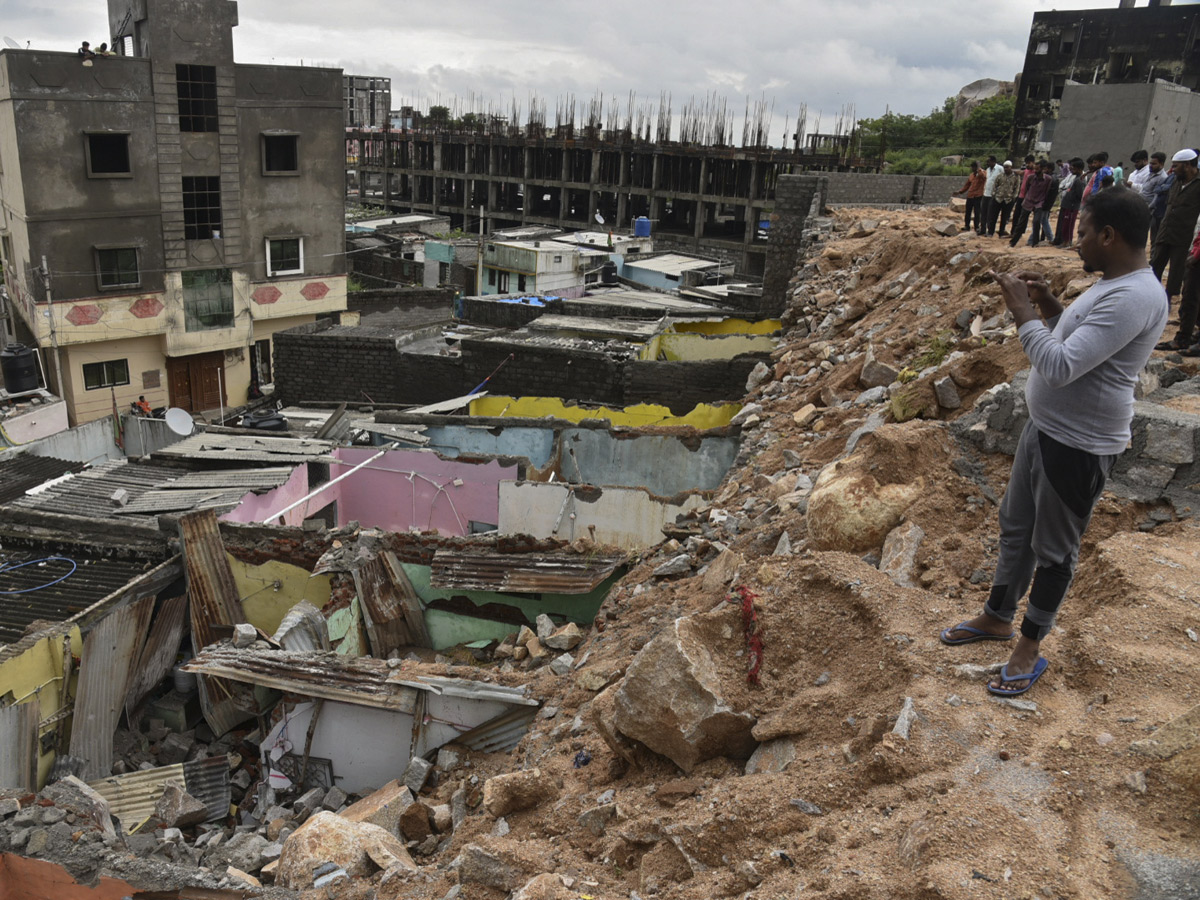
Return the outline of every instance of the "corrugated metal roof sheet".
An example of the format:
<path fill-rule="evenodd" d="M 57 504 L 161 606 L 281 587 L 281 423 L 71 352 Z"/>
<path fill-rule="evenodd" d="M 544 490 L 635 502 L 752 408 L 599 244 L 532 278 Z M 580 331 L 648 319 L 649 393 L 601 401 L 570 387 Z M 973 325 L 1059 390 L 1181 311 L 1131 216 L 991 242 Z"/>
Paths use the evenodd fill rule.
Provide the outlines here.
<path fill-rule="evenodd" d="M 536 707 L 518 706 L 456 737 L 454 742 L 463 744 L 473 750 L 489 753 L 496 752 L 506 752 L 514 749 L 528 731 L 537 711 Z"/>
<path fill-rule="evenodd" d="M 269 490 L 284 484 L 291 476 L 294 471 L 293 466 L 281 466 L 239 469 L 227 469 L 199 472 L 188 472 L 170 483 L 162 486 L 163 490 L 237 489 L 250 490 Z"/>
<path fill-rule="evenodd" d="M 83 464 L 50 457 L 35 456 L 28 453 L 22 453 L 0 461 L 0 504 L 7 503 L 23 495 L 25 491 L 68 473 L 78 472 L 84 468 Z"/>
<path fill-rule="evenodd" d="M 224 754 L 183 763 L 184 772 L 187 792 L 205 805 L 208 813 L 208 822 L 228 816 L 231 799 L 230 771 L 228 759 Z"/>
<path fill-rule="evenodd" d="M 124 587 L 137 577 L 154 568 L 153 563 L 114 558 L 87 558 L 73 552 L 70 557 L 76 564 L 75 571 L 60 582 L 23 594 L 0 594 L 0 644 L 14 643 L 20 639 L 29 625 L 38 620 L 57 623 L 81 612 Z M 0 573 L 0 590 L 9 591 L 37 588 L 70 571 L 70 563 L 49 562 L 44 565 L 35 565 Z M 36 551 L 0 552 L 0 566 L 42 558 L 53 554 Z"/>
<path fill-rule="evenodd" d="M 114 733 L 123 708 L 130 680 L 148 630 L 150 617 L 154 607 L 154 596 L 149 596 L 128 605 L 111 611 L 91 631 L 85 638 L 78 681 L 78 690 L 71 727 L 70 755 L 86 761 L 82 776 L 85 780 L 100 778 L 111 772 Z"/>
<path fill-rule="evenodd" d="M 678 276 L 685 272 L 698 269 L 719 268 L 720 262 L 676 253 L 667 253 L 662 255 L 649 258 L 626 259 L 626 266 L 643 270 Z"/>
<path fill-rule="evenodd" d="M 520 705 L 537 706 L 539 702 L 528 697 L 523 687 L 513 687 L 487 682 L 427 675 L 414 677 L 401 671 L 396 671 L 387 677 L 388 683 L 399 684 L 435 694 L 481 701 L 493 701 Z"/>
<path fill-rule="evenodd" d="M 511 554 L 465 549 L 461 550 L 437 550 L 431 565 L 431 587 L 442 589 L 481 590 L 516 593 L 540 593 L 583 594 L 591 592 L 626 562 L 626 555 L 604 556 L 553 554 Z"/>
<path fill-rule="evenodd" d="M 187 790 L 183 763 L 97 779 L 89 782 L 89 786 L 96 790 L 109 804 L 110 812 L 120 820 L 124 829 L 128 832 L 153 815 L 156 804 L 168 784 L 174 784 L 183 789 Z"/>
<path fill-rule="evenodd" d="M 117 490 L 125 491 L 126 506 L 144 494 L 173 480 L 183 474 L 180 469 L 151 463 L 132 463 L 127 460 L 114 460 L 81 471 L 73 477 L 36 494 L 22 496 L 11 501 L 13 506 L 91 518 L 116 519 L 123 509 L 111 499 Z M 154 521 L 148 517 L 144 521 Z"/>
<path fill-rule="evenodd" d="M 40 716 L 40 704 L 36 695 L 28 701 L 18 705 L 0 708 L 0 786 L 37 791 L 37 771 L 38 757 L 36 749 Z"/>
<path fill-rule="evenodd" d="M 244 612 L 219 531 L 217 516 L 212 510 L 200 510 L 180 516 L 179 528 L 190 602 L 190 613 L 193 647 L 197 651 L 215 642 L 214 625 L 233 625 L 245 621 Z M 253 710 L 245 709 L 231 686 L 218 681 L 206 682 L 202 678 L 199 687 L 201 706 L 208 724 L 217 735 L 224 734 L 235 725 L 253 715 Z"/>
<path fill-rule="evenodd" d="M 414 709 L 415 691 L 411 688 L 388 683 L 387 677 L 391 670 L 385 661 L 368 657 L 350 658 L 334 653 L 293 653 L 285 651 L 237 649 L 226 643 L 205 648 L 183 666 L 182 670 L 271 688 L 308 697 L 320 698 L 409 713 Z"/>
<path fill-rule="evenodd" d="M 321 652 L 330 650 L 327 621 L 319 609 L 306 601 L 299 601 L 282 619 L 272 638 L 285 650 L 295 652 Z"/>
<path fill-rule="evenodd" d="M 187 610 L 187 595 L 165 599 L 153 619 L 150 630 L 131 679 L 125 700 L 126 715 L 131 724 L 136 722 L 136 711 L 142 701 L 156 684 L 169 672 L 174 663 L 182 638 L 184 621 Z"/>
<path fill-rule="evenodd" d="M 153 458 L 164 460 L 188 460 L 242 464 L 254 462 L 265 462 L 277 465 L 284 463 L 299 463 L 312 460 L 331 461 L 330 454 L 336 445 L 331 442 L 304 438 L 296 438 L 215 434 L 198 434 L 153 452 Z"/>

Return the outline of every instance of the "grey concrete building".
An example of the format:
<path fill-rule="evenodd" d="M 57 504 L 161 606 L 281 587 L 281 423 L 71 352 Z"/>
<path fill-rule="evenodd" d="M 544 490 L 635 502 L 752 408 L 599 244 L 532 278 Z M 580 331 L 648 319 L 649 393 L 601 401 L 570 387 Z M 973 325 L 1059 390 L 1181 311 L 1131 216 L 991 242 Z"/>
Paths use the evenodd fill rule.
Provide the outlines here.
<path fill-rule="evenodd" d="M 377 128 L 381 129 L 390 127 L 391 103 L 391 93 L 390 78 L 373 76 L 343 75 L 343 94 L 345 110 L 345 118 L 344 123 L 347 128 Z"/>
<path fill-rule="evenodd" d="M 1178 85 L 1160 82 L 1135 84 L 1066 85 L 1050 151 L 1051 158 L 1084 158 L 1099 150 L 1108 150 L 1112 162 L 1128 159 L 1136 149 L 1161 150 L 1169 156 L 1183 147 L 1194 146 L 1200 130 L 1200 94 Z"/>
<path fill-rule="evenodd" d="M 96 419 L 145 395 L 152 406 L 171 404 L 196 411 L 244 403 L 255 384 L 270 380 L 271 336 L 277 331 L 315 320 L 317 314 L 346 309 L 342 175 L 340 70 L 234 64 L 231 29 L 237 24 L 237 4 L 228 0 L 108 0 L 110 28 L 117 54 L 85 61 L 73 53 L 10 49 L 0 53 L 0 235 L 6 286 L 18 315 L 18 336 L 40 348 L 51 387 L 67 401 L 73 424 Z"/>
<path fill-rule="evenodd" d="M 1027 152 L 1048 152 L 1057 141 L 1056 128 L 1068 83 L 1096 85 L 1143 84 L 1163 80 L 1194 90 L 1200 85 L 1200 7 L 1193 4 L 1172 6 L 1169 0 L 1148 0 L 1148 6 L 1135 7 L 1134 0 L 1122 0 L 1107 8 L 1080 10 L 1050 10 L 1034 14 L 1024 65 L 1018 79 L 1011 158 L 1018 159 Z M 1109 142 L 1095 149 L 1108 149 L 1115 162 L 1123 152 Z"/>

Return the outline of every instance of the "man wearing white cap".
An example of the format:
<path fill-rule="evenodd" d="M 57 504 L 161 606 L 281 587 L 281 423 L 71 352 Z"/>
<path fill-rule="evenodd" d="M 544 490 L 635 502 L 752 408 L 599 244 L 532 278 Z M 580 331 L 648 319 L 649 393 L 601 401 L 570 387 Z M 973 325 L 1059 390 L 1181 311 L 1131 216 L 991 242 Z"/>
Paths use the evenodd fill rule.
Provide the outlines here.
<path fill-rule="evenodd" d="M 1186 261 L 1196 223 L 1200 213 L 1200 185 L 1195 178 L 1200 172 L 1197 165 L 1198 154 L 1195 149 L 1186 148 L 1173 155 L 1171 171 L 1176 177 L 1168 196 L 1166 212 L 1158 229 L 1151 256 L 1150 263 L 1155 275 L 1161 279 L 1169 264 L 1166 292 L 1172 303 L 1179 294 L 1185 271 Z"/>

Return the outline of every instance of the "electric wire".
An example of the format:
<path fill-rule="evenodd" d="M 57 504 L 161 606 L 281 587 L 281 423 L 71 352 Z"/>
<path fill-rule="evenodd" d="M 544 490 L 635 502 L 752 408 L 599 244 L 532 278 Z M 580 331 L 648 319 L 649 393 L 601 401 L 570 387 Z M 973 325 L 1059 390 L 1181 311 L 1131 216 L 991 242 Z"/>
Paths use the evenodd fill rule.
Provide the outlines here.
<path fill-rule="evenodd" d="M 16 595 L 34 592 L 50 587 L 63 581 L 74 573 L 78 567 L 77 563 L 69 557 L 51 556 L 13 564 L 0 565 L 0 576 L 31 565 L 52 562 L 65 562 L 70 564 L 71 570 L 53 580 L 38 586 L 16 590 L 0 590 L 0 594 L 9 595 Z"/>

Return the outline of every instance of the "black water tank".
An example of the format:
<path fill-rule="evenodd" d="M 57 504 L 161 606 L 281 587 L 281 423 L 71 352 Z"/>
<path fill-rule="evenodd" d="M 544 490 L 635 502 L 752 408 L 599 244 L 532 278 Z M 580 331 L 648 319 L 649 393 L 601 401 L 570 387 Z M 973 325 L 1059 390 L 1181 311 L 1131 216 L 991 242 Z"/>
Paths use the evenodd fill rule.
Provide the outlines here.
<path fill-rule="evenodd" d="M 286 431 L 288 427 L 287 418 L 273 408 L 268 407 L 256 410 L 242 417 L 242 427 L 271 431 Z"/>
<path fill-rule="evenodd" d="M 617 285 L 617 266 L 611 262 L 607 262 L 601 266 L 600 273 L 600 280 L 603 285 Z"/>
<path fill-rule="evenodd" d="M 9 394 L 25 393 L 39 389 L 39 381 L 35 351 L 19 343 L 14 343 L 6 346 L 0 353 L 0 370 L 3 374 L 4 385 Z"/>

